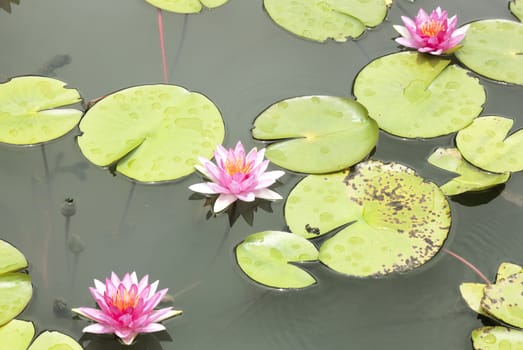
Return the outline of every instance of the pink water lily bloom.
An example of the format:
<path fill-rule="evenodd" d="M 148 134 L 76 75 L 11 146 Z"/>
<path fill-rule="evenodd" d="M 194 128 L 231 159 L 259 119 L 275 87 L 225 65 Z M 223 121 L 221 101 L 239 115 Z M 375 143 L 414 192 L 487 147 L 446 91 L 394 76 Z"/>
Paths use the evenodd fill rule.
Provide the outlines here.
<path fill-rule="evenodd" d="M 220 194 L 216 200 L 213 208 L 214 212 L 220 212 L 237 200 L 248 202 L 254 201 L 255 197 L 270 200 L 275 200 L 283 198 L 277 193 L 268 189 L 277 179 L 284 175 L 283 171 L 266 171 L 269 161 L 264 159 L 265 149 L 258 151 L 254 147 L 246 156 L 243 144 L 239 141 L 234 149 L 226 149 L 219 144 L 214 154 L 216 164 L 202 157 L 198 157 L 202 165 L 195 165 L 196 169 L 210 180 L 210 182 L 198 183 L 188 187 L 193 191 L 205 194 Z"/>
<path fill-rule="evenodd" d="M 395 25 L 392 27 L 402 36 L 395 39 L 396 42 L 407 47 L 416 49 L 420 52 L 429 53 L 433 55 L 449 54 L 458 49 L 458 44 L 462 41 L 465 36 L 468 26 L 464 26 L 458 29 L 456 27 L 458 19 L 456 15 L 449 18 L 447 12 L 438 7 L 430 13 L 430 17 L 421 7 L 414 21 L 410 18 L 403 15 L 401 18 L 405 26 Z"/>
<path fill-rule="evenodd" d="M 157 323 L 183 313 L 170 307 L 154 310 L 166 293 L 167 288 L 157 292 L 158 280 L 151 284 L 148 283 L 148 274 L 139 281 L 135 272 L 125 274 L 121 280 L 113 271 L 110 279 L 106 279 L 105 284 L 95 279 L 95 288 L 90 287 L 90 292 L 100 309 L 84 307 L 76 308 L 71 311 L 97 322 L 84 328 L 82 332 L 100 334 L 114 334 L 119 337 L 124 344 L 131 345 L 138 334 L 155 332 L 165 330 L 164 325 Z"/>

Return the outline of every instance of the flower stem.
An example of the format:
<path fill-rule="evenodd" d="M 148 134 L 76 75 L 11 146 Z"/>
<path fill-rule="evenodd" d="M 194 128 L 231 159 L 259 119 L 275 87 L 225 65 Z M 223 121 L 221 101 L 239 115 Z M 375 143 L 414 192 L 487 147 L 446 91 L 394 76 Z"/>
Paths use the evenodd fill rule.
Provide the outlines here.
<path fill-rule="evenodd" d="M 162 61 L 163 82 L 168 84 L 168 79 L 167 66 L 166 57 L 165 42 L 164 38 L 163 19 L 162 9 L 157 9 L 158 24 L 158 28 L 160 40 L 160 45 Z"/>
<path fill-rule="evenodd" d="M 475 266 L 467 260 L 459 255 L 445 248 L 441 249 L 446 253 L 452 256 L 464 264 L 476 273 L 482 280 L 486 282 L 487 285 L 491 285 L 491 283 L 489 279 Z"/>

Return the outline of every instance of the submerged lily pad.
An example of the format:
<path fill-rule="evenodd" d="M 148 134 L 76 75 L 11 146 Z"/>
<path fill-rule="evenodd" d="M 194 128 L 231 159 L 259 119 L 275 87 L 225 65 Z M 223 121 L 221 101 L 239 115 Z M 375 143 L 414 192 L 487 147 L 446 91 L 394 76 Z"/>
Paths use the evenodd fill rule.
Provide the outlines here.
<path fill-rule="evenodd" d="M 0 274 L 17 271 L 23 269 L 27 267 L 28 263 L 24 255 L 17 249 L 10 244 L 0 239 Z"/>
<path fill-rule="evenodd" d="M 19 273 L 9 273 L 0 275 L 0 325 L 7 323 L 22 312 L 29 302 L 32 296 L 32 287 L 30 278 L 27 274 Z"/>
<path fill-rule="evenodd" d="M 73 338 L 59 332 L 53 331 L 45 331 L 37 337 L 33 343 L 28 350 L 84 350 Z"/>
<path fill-rule="evenodd" d="M 133 87 L 125 89 L 107 96 L 87 111 L 79 127 L 84 134 L 78 138 L 78 143 L 85 157 L 95 164 L 101 166 L 108 166 L 117 162 L 116 170 L 133 179 L 144 182 L 173 180 L 194 172 L 194 165 L 198 164 L 197 157 L 211 158 L 216 145 L 222 143 L 224 136 L 224 125 L 219 110 L 211 101 L 201 94 L 188 91 L 178 86 L 158 84 Z"/>
<path fill-rule="evenodd" d="M 498 350 L 521 349 L 523 348 L 523 331 L 497 326 L 495 327 L 483 327 L 472 331 L 472 337 L 474 349 L 479 350 Z"/>
<path fill-rule="evenodd" d="M 271 287 L 280 288 L 303 288 L 312 285 L 317 281 L 308 273 L 297 266 L 288 263 L 293 262 L 301 262 L 318 260 L 318 251 L 312 243 L 301 237 L 287 232 L 271 231 L 265 231 L 250 235 L 241 243 L 236 248 L 236 254 L 238 263 L 241 269 L 251 278 L 260 283 Z"/>
<path fill-rule="evenodd" d="M 456 143 L 459 150 L 465 159 L 474 165 L 485 170 L 498 173 L 519 171 L 523 170 L 523 130 L 520 130 L 507 137 L 507 135 L 512 127 L 513 123 L 512 119 L 496 116 L 486 116 L 477 119 L 469 126 L 457 133 Z"/>
<path fill-rule="evenodd" d="M 0 349 L 13 350 L 26 350 L 28 347 L 34 335 L 35 331 L 34 327 L 32 322 L 17 320 L 13 320 L 8 323 L 0 327 Z"/>
<path fill-rule="evenodd" d="M 201 11 L 204 6 L 208 8 L 213 8 L 218 7 L 228 2 L 228 0 L 145 0 L 150 4 L 158 8 L 168 11 L 178 13 L 197 13 Z"/>
<path fill-rule="evenodd" d="M 303 180 L 291 191 L 285 206 L 285 218 L 292 232 L 308 238 L 324 234 L 344 225 L 350 224 L 321 246 L 319 257 L 321 261 L 331 268 L 339 272 L 360 277 L 385 275 L 394 272 L 406 271 L 419 267 L 433 257 L 441 247 L 447 236 L 450 226 L 450 208 L 443 193 L 436 185 L 425 180 L 419 176 L 411 169 L 399 164 L 392 163 L 388 164 L 378 161 L 367 161 L 357 165 L 351 174 L 337 173 L 325 175 L 310 175 Z"/>
<path fill-rule="evenodd" d="M 255 121 L 252 133 L 254 138 L 266 141 L 276 141 L 267 147 L 265 155 L 270 160 L 281 167 L 298 172 L 309 173 L 323 173 L 336 171 L 347 168 L 367 157 L 376 144 L 379 131 L 376 122 L 368 117 L 366 109 L 359 103 L 347 98 L 328 96 L 304 96 L 281 101 L 271 106 L 259 115 Z"/>
<path fill-rule="evenodd" d="M 523 273 L 516 273 L 502 279 L 494 284 L 485 287 L 484 296 L 482 300 L 481 305 L 489 314 L 506 323 L 521 328 L 523 327 L 523 297 L 522 293 L 523 277 Z"/>
<path fill-rule="evenodd" d="M 521 21 L 523 21 L 523 0 L 514 0 L 510 2 L 510 11 Z"/>
<path fill-rule="evenodd" d="M 354 84 L 354 94 L 359 102 L 367 108 L 370 117 L 376 120 L 380 128 L 392 134 L 408 138 L 441 136 L 460 130 L 469 124 L 482 110 L 482 106 L 486 99 L 485 92 L 478 79 L 472 77 L 463 69 L 455 65 L 450 65 L 450 60 L 423 54 L 411 52 L 400 52 L 376 59 L 363 68 L 356 77 Z"/>
<path fill-rule="evenodd" d="M 439 148 L 429 157 L 428 162 L 436 166 L 460 175 L 441 186 L 441 190 L 447 195 L 455 195 L 470 191 L 478 191 L 486 189 L 505 182 L 509 179 L 510 173 L 498 174 L 494 174 L 485 172 L 471 165 L 464 160 L 458 150 L 454 148 L 447 149 Z"/>
<path fill-rule="evenodd" d="M 56 108 L 78 103 L 81 99 L 77 90 L 65 88 L 65 83 L 55 79 L 36 76 L 24 76 L 12 79 L 0 85 L 0 142 L 21 145 L 40 143 L 52 140 L 64 135 L 76 126 L 83 113 L 75 109 L 56 109 Z"/>
<path fill-rule="evenodd" d="M 494 19 L 490 20 L 482 20 L 471 23 L 468 30 L 465 39 L 461 42 L 462 47 L 454 55 L 465 65 L 472 70 L 486 77 L 499 81 L 517 84 L 523 84 L 523 71 L 521 68 L 523 65 L 523 24 L 517 22 L 499 19 Z"/>
<path fill-rule="evenodd" d="M 316 41 L 323 42 L 330 38 L 340 42 L 346 41 L 348 37 L 356 38 L 362 34 L 366 27 L 375 27 L 385 19 L 387 12 L 387 3 L 381 0 L 287 0 L 264 0 L 264 6 L 271 18 L 279 25 L 292 33 L 304 38 Z"/>

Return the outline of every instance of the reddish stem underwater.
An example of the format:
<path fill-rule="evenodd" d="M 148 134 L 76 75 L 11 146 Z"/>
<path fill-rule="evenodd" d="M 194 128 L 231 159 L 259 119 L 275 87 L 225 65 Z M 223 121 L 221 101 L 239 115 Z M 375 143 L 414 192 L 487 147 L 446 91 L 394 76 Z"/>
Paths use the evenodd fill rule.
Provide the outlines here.
<path fill-rule="evenodd" d="M 163 81 L 164 83 L 168 83 L 168 79 L 167 66 L 166 57 L 165 42 L 164 38 L 163 21 L 163 17 L 162 10 L 157 8 L 158 26 L 159 33 L 160 39 L 160 44 L 162 61 Z"/>
<path fill-rule="evenodd" d="M 485 281 L 487 285 L 491 285 L 491 283 L 489 279 L 476 267 L 471 263 L 464 258 L 457 254 L 445 248 L 441 249 L 446 253 L 452 256 L 467 266 L 477 274 L 481 279 Z"/>

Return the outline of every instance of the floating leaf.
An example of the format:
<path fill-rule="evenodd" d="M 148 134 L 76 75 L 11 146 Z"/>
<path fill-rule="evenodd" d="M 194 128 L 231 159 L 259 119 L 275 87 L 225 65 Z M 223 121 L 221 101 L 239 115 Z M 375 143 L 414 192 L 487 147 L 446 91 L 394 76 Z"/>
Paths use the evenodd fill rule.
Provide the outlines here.
<path fill-rule="evenodd" d="M 28 350 L 82 350 L 83 348 L 72 338 L 66 335 L 59 332 L 53 331 L 45 331 L 37 337 L 33 343 Z"/>
<path fill-rule="evenodd" d="M 519 349 L 523 348 L 523 332 L 519 330 L 511 329 L 505 327 L 497 326 L 495 327 L 483 327 L 472 331 L 472 337 L 474 349 L 479 350 L 500 350 Z"/>
<path fill-rule="evenodd" d="M 315 280 L 309 273 L 294 265 L 288 263 L 293 262 L 300 262 L 317 260 L 318 256 L 318 251 L 312 243 L 301 237 L 287 232 L 271 231 L 265 231 L 250 235 L 241 243 L 236 248 L 236 254 L 238 263 L 241 269 L 251 278 L 260 283 L 271 287 L 280 288 L 303 288 L 315 284 Z"/>
<path fill-rule="evenodd" d="M 0 274 L 17 271 L 26 268 L 28 264 L 26 259 L 24 255 L 17 249 L 8 243 L 0 239 Z"/>
<path fill-rule="evenodd" d="M 481 306 L 481 301 L 484 295 L 484 289 L 486 286 L 486 284 L 476 283 L 462 283 L 460 286 L 460 291 L 463 298 L 471 309 L 480 314 L 490 317 L 490 316 Z"/>
<path fill-rule="evenodd" d="M 523 0 L 514 0 L 510 2 L 510 11 L 521 21 L 523 21 Z"/>
<path fill-rule="evenodd" d="M 351 174 L 337 173 L 325 175 L 311 175 L 302 180 L 291 192 L 285 205 L 285 218 L 292 232 L 308 238 L 324 234 L 346 224 L 351 224 L 321 245 L 319 257 L 322 262 L 338 272 L 356 276 L 380 276 L 394 272 L 411 270 L 423 264 L 435 255 L 442 245 L 447 236 L 450 225 L 450 209 L 444 195 L 437 186 L 421 178 L 413 170 L 402 165 L 393 163 L 387 164 L 377 161 L 367 161 L 357 165 Z"/>
<path fill-rule="evenodd" d="M 494 284 L 485 287 L 484 294 L 481 305 L 489 314 L 506 323 L 521 328 L 523 327 L 523 297 L 522 293 L 523 277 L 523 273 L 516 273 L 502 279 Z"/>
<path fill-rule="evenodd" d="M 27 274 L 19 273 L 9 273 L 0 275 L 0 325 L 7 323 L 22 312 L 32 297 L 32 287 L 30 278 Z"/>
<path fill-rule="evenodd" d="M 441 190 L 447 195 L 454 195 L 470 191 L 478 191 L 486 189 L 505 182 L 509 179 L 510 173 L 498 174 L 494 174 L 485 172 L 471 165 L 464 160 L 458 150 L 454 148 L 449 149 L 439 148 L 429 157 L 428 162 L 436 166 L 460 175 L 441 186 Z"/>
<path fill-rule="evenodd" d="M 107 96 L 87 111 L 79 127 L 84 134 L 78 138 L 78 143 L 84 155 L 93 163 L 100 166 L 107 166 L 117 162 L 116 170 L 131 178 L 144 182 L 173 180 L 192 173 L 198 156 L 211 158 L 216 145 L 222 143 L 224 136 L 224 125 L 219 110 L 211 101 L 201 94 L 188 91 L 178 86 L 158 84 L 139 86 L 125 89 Z"/>
<path fill-rule="evenodd" d="M 462 42 L 462 48 L 455 53 L 455 56 L 465 65 L 472 70 L 484 76 L 495 80 L 517 84 L 523 84 L 523 71 L 521 68 L 523 65 L 523 24 L 517 22 L 499 19 L 482 20 L 471 23 L 468 30 L 465 38 Z"/>
<path fill-rule="evenodd" d="M 213 8 L 218 7 L 228 2 L 228 0 L 145 0 L 150 4 L 161 9 L 172 12 L 179 13 L 197 13 L 201 11 L 204 6 L 208 8 Z"/>
<path fill-rule="evenodd" d="M 65 134 L 75 127 L 82 115 L 81 111 L 74 109 L 54 109 L 79 102 L 81 98 L 77 90 L 65 88 L 65 83 L 55 79 L 36 76 L 24 76 L 12 79 L 0 85 L 0 142 L 19 145 L 40 143 L 55 139 Z"/>
<path fill-rule="evenodd" d="M 0 328 L 0 349 L 13 350 L 26 350 L 28 347 L 34 335 L 35 331 L 32 322 L 17 320 L 13 320 Z"/>
<path fill-rule="evenodd" d="M 255 121 L 252 133 L 255 139 L 277 141 L 267 147 L 266 157 L 277 165 L 290 170 L 306 173 L 323 173 L 336 171 L 347 168 L 360 161 L 368 155 L 374 147 L 378 138 L 378 128 L 374 120 L 370 119 L 365 108 L 360 104 L 351 99 L 329 96 L 304 96 L 281 101 L 271 106 L 259 115 Z"/>
<path fill-rule="evenodd" d="M 514 274 L 522 272 L 523 268 L 519 265 L 518 265 L 511 263 L 503 262 L 499 267 L 497 273 L 496 279 L 496 283 Z"/>
<path fill-rule="evenodd" d="M 488 116 L 477 118 L 472 124 L 458 133 L 456 139 L 457 147 L 465 159 L 474 165 L 488 171 L 500 173 L 512 171 L 513 172 L 523 170 L 523 130 L 518 131 L 508 137 L 507 136 L 513 124 L 513 119 L 496 116 Z"/>
<path fill-rule="evenodd" d="M 356 38 L 362 34 L 366 27 L 375 27 L 383 21 L 387 13 L 387 4 L 382 0 L 287 0 L 264 0 L 264 6 L 271 18 L 279 25 L 285 29 L 301 37 L 316 41 L 323 42 L 330 38 L 340 42 L 346 41 L 348 37 Z"/>
<path fill-rule="evenodd" d="M 379 58 L 371 62 L 359 72 L 354 83 L 354 93 L 358 101 L 364 105 L 369 111 L 369 116 L 376 120 L 380 128 L 394 135 L 410 138 L 421 137 L 434 137 L 448 134 L 460 130 L 469 124 L 481 111 L 486 98 L 484 90 L 477 79 L 468 75 L 466 70 L 462 69 L 455 65 L 449 65 L 449 60 L 413 52 L 401 52 Z"/>

